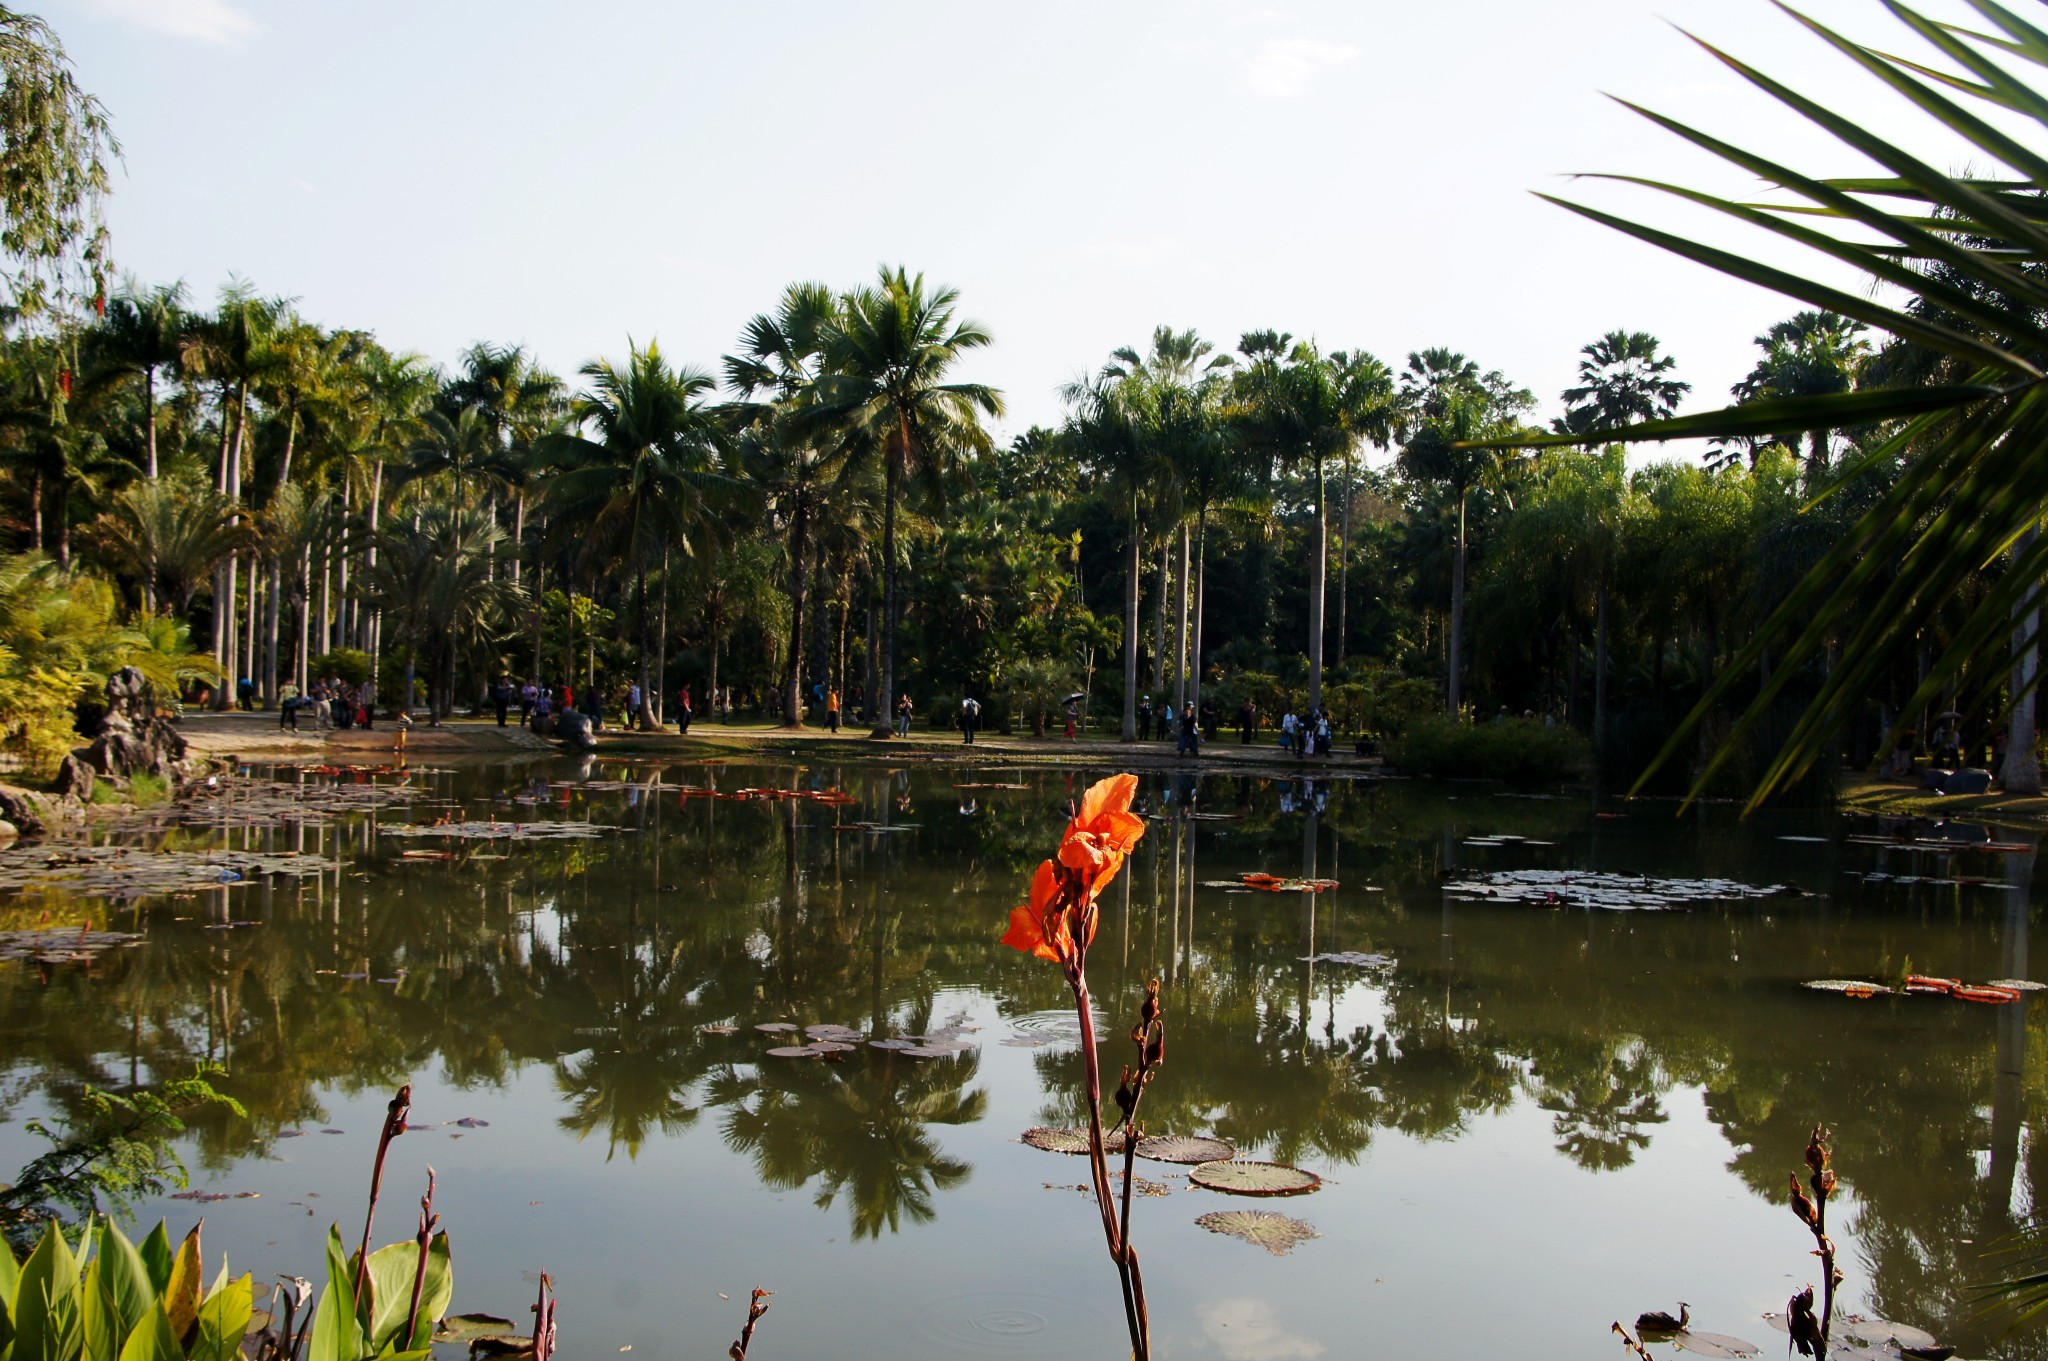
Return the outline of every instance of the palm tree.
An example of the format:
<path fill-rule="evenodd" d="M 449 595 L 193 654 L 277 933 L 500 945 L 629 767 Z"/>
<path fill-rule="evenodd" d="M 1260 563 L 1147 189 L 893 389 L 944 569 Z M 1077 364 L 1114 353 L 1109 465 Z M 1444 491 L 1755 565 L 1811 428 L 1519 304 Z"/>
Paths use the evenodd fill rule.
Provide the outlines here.
<path fill-rule="evenodd" d="M 928 292 L 922 275 L 884 268 L 875 286 L 854 291 L 824 330 L 825 371 L 818 384 L 819 400 L 805 415 L 806 428 L 838 429 L 857 441 L 856 452 L 879 454 L 884 470 L 883 560 L 884 564 L 883 656 L 875 737 L 894 733 L 886 719 L 896 692 L 895 647 L 899 613 L 896 520 L 904 477 L 919 476 L 931 485 L 959 453 L 986 451 L 991 443 L 979 417 L 1002 415 L 1003 401 L 997 390 L 981 384 L 944 381 L 963 355 L 990 343 L 990 335 L 975 323 L 954 320 L 958 291 L 946 286 Z"/>
<path fill-rule="evenodd" d="M 1900 5 L 1890 11 L 1960 76 L 1852 40 L 1804 16 L 1794 15 L 1811 33 L 1998 166 L 1987 175 L 1947 174 L 1871 131 L 1869 122 L 1825 107 L 1733 56 L 1708 48 L 1724 66 L 1879 169 L 1877 178 L 1820 179 L 1647 110 L 1635 109 L 1666 130 L 1801 200 L 1762 208 L 1651 180 L 1634 181 L 1709 208 L 1829 258 L 1829 279 L 1843 264 L 1905 296 L 1894 306 L 1877 288 L 1845 287 L 1757 261 L 1761 252 L 1712 247 L 1557 198 L 1551 201 L 1605 225 L 1815 308 L 1886 332 L 1943 358 L 1931 382 L 1806 393 L 1768 373 L 1759 401 L 1602 432 L 1603 440 L 1815 436 L 1814 464 L 1825 460 L 1827 432 L 1860 426 L 1878 431 L 1873 456 L 1913 455 L 1901 474 L 1790 592 L 1698 703 L 1651 768 L 1679 753 L 1736 682 L 1772 656 L 1771 674 L 1695 776 L 1696 791 L 1759 731 L 1792 678 L 1822 654 L 1839 655 L 1755 788 L 1750 806 L 1808 773 L 1893 664 L 1932 636 L 1938 617 L 1964 603 L 1903 713 L 1929 704 L 1985 653 L 2032 613 L 2048 560 L 2048 539 L 2034 534 L 2048 490 L 2048 466 L 2035 456 L 2048 432 L 2048 338 L 2040 279 L 2048 245 L 2032 213 L 2048 185 L 2048 165 L 2023 130 L 2043 106 L 2039 86 L 2013 64 L 2048 65 L 2048 43 L 2035 23 L 1990 0 L 1972 0 L 1987 32 L 1937 24 Z M 1820 351 L 1845 360 L 1843 326 L 1812 326 Z M 2032 649 L 2003 647 L 1994 680 L 2010 675 Z M 1993 586 L 1979 591 L 1982 565 L 2005 555 L 2008 568 Z M 2013 108 L 2025 111 L 2011 131 L 2003 119 Z M 1797 322 L 1784 350 L 1800 349 Z"/>
<path fill-rule="evenodd" d="M 1244 334 L 1238 350 L 1246 357 L 1235 382 L 1236 423 L 1244 439 L 1281 464 L 1308 465 L 1312 472 L 1314 525 L 1311 550 L 1308 618 L 1309 706 L 1322 704 L 1323 648 L 1328 547 L 1327 460 L 1348 454 L 1365 426 L 1386 408 L 1386 394 L 1377 392 L 1363 370 L 1352 376 L 1343 372 L 1311 342 L 1294 343 L 1287 333 L 1261 331 Z"/>
<path fill-rule="evenodd" d="M 808 419 L 808 409 L 818 400 L 826 331 L 837 319 L 841 301 L 822 283 L 798 283 L 787 288 L 773 313 L 757 314 L 742 330 L 739 353 L 724 356 L 727 386 L 742 399 L 731 407 L 731 420 L 744 434 L 737 467 L 785 535 L 790 617 L 784 683 L 784 725 L 802 728 L 802 659 L 812 527 L 830 494 L 824 480 L 846 469 L 855 441 L 848 435 Z"/>
<path fill-rule="evenodd" d="M 101 360 L 117 372 L 142 376 L 144 389 L 145 476 L 154 482 L 158 475 L 157 383 L 160 372 L 175 369 L 182 363 L 190 341 L 189 320 L 184 310 L 185 292 L 182 281 L 145 290 L 131 276 L 109 301 L 98 329 Z"/>
<path fill-rule="evenodd" d="M 405 465 L 398 478 L 403 483 L 445 477 L 450 484 L 452 504 L 467 507 L 471 498 L 468 493 L 479 485 L 506 485 L 515 474 L 495 439 L 487 413 L 476 407 L 460 407 L 452 415 L 443 410 L 429 410 L 420 418 L 421 437 L 407 452 Z"/>
<path fill-rule="evenodd" d="M 1124 668 L 1125 689 L 1120 741 L 1137 741 L 1139 594 L 1143 534 L 1140 517 L 1141 499 L 1153 489 L 1160 470 L 1154 450 L 1140 441 L 1132 414 L 1111 369 L 1097 379 L 1069 385 L 1064 394 L 1072 412 L 1057 437 L 1072 450 L 1079 465 L 1099 475 L 1105 492 L 1126 512 Z"/>
<path fill-rule="evenodd" d="M 1456 497 L 1457 525 L 1447 657 L 1447 708 L 1454 718 L 1461 712 L 1462 643 L 1467 557 L 1467 510 L 1471 492 L 1501 467 L 1497 449 L 1482 442 L 1504 437 L 1516 413 L 1534 404 L 1532 393 L 1511 387 L 1497 370 L 1482 376 L 1476 364 L 1457 352 L 1437 348 L 1411 353 L 1400 379 L 1404 444 L 1399 460 L 1404 473 L 1417 483 L 1441 485 Z"/>
<path fill-rule="evenodd" d="M 236 524 L 235 508 L 224 496 L 203 485 L 186 485 L 172 479 L 135 483 L 116 496 L 96 535 L 99 556 L 116 568 L 133 574 L 140 581 L 144 611 L 162 606 L 179 615 L 185 614 L 201 584 L 211 578 L 215 565 L 249 540 L 248 526 Z"/>
<path fill-rule="evenodd" d="M 522 346 L 498 346 L 478 342 L 462 354 L 460 374 L 444 386 L 444 399 L 482 411 L 490 425 L 494 443 L 514 468 L 525 466 L 537 441 L 561 430 L 567 411 L 566 387 L 558 377 L 539 366 Z M 521 579 L 521 548 L 525 535 L 526 491 L 522 481 L 514 481 L 513 580 Z"/>
<path fill-rule="evenodd" d="M 1870 352 L 1864 323 L 1828 310 L 1804 310 L 1754 339 L 1764 355 L 1732 392 L 1744 404 L 1776 399 L 1832 396 L 1853 390 L 1858 370 Z M 1807 480 L 1817 490 L 1830 465 L 1831 431 L 1819 428 L 1808 431 Z M 1652 413 L 1641 413 L 1637 419 L 1649 419 Z"/>
<path fill-rule="evenodd" d="M 425 507 L 414 520 L 398 520 L 380 535 L 380 557 L 367 573 L 367 592 L 396 624 L 398 641 L 408 644 L 409 655 L 403 705 L 410 707 L 417 664 L 423 656 L 429 664 L 432 715 L 436 725 L 452 708 L 456 660 L 461 653 L 509 635 L 527 595 L 519 585 L 490 576 L 490 561 L 503 533 L 479 513 L 459 507 Z"/>
<path fill-rule="evenodd" d="M 1666 376 L 1676 365 L 1675 358 L 1660 353 L 1659 341 L 1649 333 L 1614 330 L 1582 348 L 1577 385 L 1563 391 L 1566 415 L 1554 425 L 1560 432 L 1583 433 L 1610 430 L 1635 421 L 1670 417 L 1691 385 Z"/>
<path fill-rule="evenodd" d="M 645 347 L 629 346 L 630 360 L 624 370 L 601 358 L 580 370 L 590 385 L 571 405 L 578 432 L 549 436 L 539 451 L 554 472 L 549 485 L 557 526 L 580 537 L 578 556 L 588 563 L 602 556 L 631 563 L 636 578 L 642 727 L 654 726 L 648 661 L 650 650 L 647 574 L 650 561 L 664 561 L 671 547 L 694 552 L 694 536 L 716 531 L 707 493 L 731 483 L 718 469 L 725 435 L 718 415 L 704 398 L 716 389 L 711 375 L 690 367 L 670 368 L 653 341 Z"/>

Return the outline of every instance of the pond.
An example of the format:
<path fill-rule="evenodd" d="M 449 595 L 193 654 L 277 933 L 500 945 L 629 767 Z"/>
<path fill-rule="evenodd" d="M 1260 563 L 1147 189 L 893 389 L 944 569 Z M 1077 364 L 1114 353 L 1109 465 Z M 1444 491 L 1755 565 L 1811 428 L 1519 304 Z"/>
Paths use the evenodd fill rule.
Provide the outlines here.
<path fill-rule="evenodd" d="M 179 1231 L 203 1213 L 208 1250 L 267 1276 L 314 1273 L 329 1223 L 354 1241 L 384 1102 L 410 1080 L 415 1128 L 393 1145 L 379 1239 L 403 1234 L 429 1163 L 456 1252 L 457 1307 L 524 1319 L 539 1271 L 554 1275 L 568 1354 L 671 1358 L 721 1355 L 756 1284 L 776 1291 L 755 1358 L 1121 1357 L 1128 1347 L 1082 1161 L 1019 1143 L 1028 1126 L 1074 1124 L 1081 1112 L 1072 1011 L 1056 969 L 997 944 L 1008 914 L 1095 769 L 561 763 L 439 771 L 365 771 L 275 772 L 319 791 L 305 806 L 245 789 L 198 827 L 159 821 L 99 839 L 316 859 L 223 885 L 121 901 L 80 895 L 101 881 L 20 888 L 0 902 L 0 929 L 115 929 L 144 937 L 83 962 L 0 961 L 0 1168 L 40 1149 L 23 1122 L 74 1103 L 78 1089 L 225 1063 L 248 1118 L 200 1121 L 184 1149 L 203 1200 L 141 1205 Z M 1929 849 L 1871 821 L 1806 812 L 1738 821 L 1730 807 L 1612 806 L 1395 781 L 1172 776 L 1140 776 L 1149 830 L 1117 886 L 1091 959 L 1113 1076 L 1144 980 L 1162 979 L 1170 1034 L 1165 1068 L 1146 1099 L 1151 1130 L 1214 1137 L 1324 1178 L 1314 1195 L 1256 1202 L 1190 1186 L 1184 1166 L 1145 1162 L 1134 1217 L 1160 1357 L 1274 1361 L 1345 1355 L 1586 1357 L 1612 1346 L 1608 1322 L 1689 1301 L 1695 1326 L 1783 1348 L 1764 1319 L 1817 1270 L 1784 1192 L 1814 1122 L 1832 1126 L 1845 1190 L 1834 1211 L 1849 1308 L 1923 1327 L 1971 1355 L 2036 1356 L 2048 1348 L 1975 1315 L 1970 1287 L 1997 1272 L 1981 1254 L 2030 1215 L 2048 1183 L 2041 1000 L 2005 1005 L 1810 990 L 1809 979 L 2034 978 L 2035 834 L 1998 833 L 2006 849 Z M 775 1021 L 939 1040 L 933 1058 L 861 1045 L 828 1058 L 772 1058 Z M 1197 1226 L 1210 1212 L 1251 1208 L 1294 1215 L 1320 1234 L 1278 1254 Z M 400 836 L 395 827 L 503 822 L 576 836 Z M 1774 889 L 1655 902 L 1640 875 Z M 705 787 L 844 790 L 846 800 L 701 798 Z M 1244 873 L 1335 880 L 1327 893 L 1247 891 Z M 1556 879 L 1522 871 L 1608 871 L 1594 908 Z M 1961 827 L 1904 829 L 1913 838 L 1989 836 Z"/>

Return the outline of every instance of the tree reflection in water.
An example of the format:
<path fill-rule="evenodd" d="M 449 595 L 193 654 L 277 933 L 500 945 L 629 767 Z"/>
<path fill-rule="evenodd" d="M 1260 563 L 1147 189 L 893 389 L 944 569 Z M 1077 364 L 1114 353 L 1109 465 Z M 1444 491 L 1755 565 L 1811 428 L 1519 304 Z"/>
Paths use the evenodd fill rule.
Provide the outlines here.
<path fill-rule="evenodd" d="M 708 1085 L 708 1104 L 728 1108 L 720 1125 L 728 1147 L 749 1155 L 764 1186 L 792 1191 L 818 1180 L 814 1204 L 828 1210 L 844 1191 L 856 1240 L 898 1231 L 905 1216 L 914 1224 L 934 1219 L 933 1194 L 964 1184 L 973 1170 L 967 1163 L 947 1155 L 931 1136 L 929 1125 L 964 1125 L 980 1119 L 989 1103 L 986 1089 L 966 1090 L 978 1073 L 978 1057 L 969 1052 L 949 1058 L 918 1060 L 887 1052 L 865 1062 L 829 1063 L 814 1059 L 764 1060 L 753 1070 L 728 1066 L 713 1075 Z"/>
<path fill-rule="evenodd" d="M 1981 1251 L 2048 1201 L 2041 1001 L 2003 1008 L 1845 1000 L 1800 991 L 1800 978 L 1917 969 L 1976 978 L 2041 976 L 2031 963 L 2032 855 L 2004 858 L 2011 888 L 1864 886 L 1844 870 L 1914 868 L 1899 851 L 1785 845 L 1712 809 L 1670 828 L 1646 815 L 1618 830 L 1573 804 L 1321 779 L 1277 781 L 1147 779 L 1145 807 L 1156 817 L 1098 938 L 1100 1009 L 1127 1018 L 1146 977 L 1170 978 L 1174 1066 L 1146 1098 L 1152 1129 L 1217 1133 L 1267 1157 L 1350 1163 L 1385 1136 L 1449 1141 L 1522 1101 L 1548 1113 L 1556 1152 L 1592 1173 L 1627 1168 L 1695 1094 L 1729 1145 L 1728 1166 L 1773 1205 L 1812 1123 L 1832 1125 L 1874 1307 L 1982 1351 L 1997 1333 L 1962 1303 L 1988 1274 Z M 1082 778 L 1058 771 L 990 776 L 1029 788 L 984 792 L 966 817 L 947 772 L 777 768 L 671 773 L 694 784 L 841 786 L 856 805 L 680 801 L 647 769 L 629 794 L 551 790 L 545 814 L 617 823 L 627 830 L 595 842 L 526 842 L 502 858 L 409 864 L 363 820 L 231 832 L 235 846 L 307 850 L 335 864 L 315 879 L 127 910 L 28 893 L 0 905 L 0 928 L 85 922 L 146 931 L 149 944 L 51 975 L 0 965 L 1 1115 L 27 1095 L 75 1112 L 81 1088 L 186 1070 L 197 1057 L 228 1058 L 248 1122 L 204 1117 L 191 1153 L 208 1170 L 269 1153 L 278 1132 L 325 1120 L 328 1101 L 436 1067 L 453 1086 L 499 1087 L 523 1069 L 553 1074 L 562 1127 L 631 1155 L 716 1113 L 718 1130 L 769 1187 L 812 1187 L 821 1207 L 845 1203 L 863 1239 L 931 1220 L 970 1169 L 934 1132 L 980 1120 L 990 1101 L 976 1056 L 919 1063 L 864 1049 L 841 1062 L 752 1060 L 752 1036 L 706 1035 L 704 1025 L 787 1018 L 922 1033 L 945 990 L 1011 1018 L 1062 1008 L 1063 986 L 996 945 L 996 933 Z M 1800 880 L 1833 896 L 1680 914 L 1593 914 L 1445 903 L 1438 883 L 1461 859 Z M 1046 1123 L 1071 1123 L 1080 1111 L 1070 1048 L 1032 1054 Z M 1239 893 L 1201 885 L 1252 870 L 1327 875 L 1343 885 L 1330 895 Z M 433 779 L 480 815 L 527 777 L 476 773 Z M 1519 854 L 1464 847 L 1474 833 L 1512 833 L 1561 845 Z M 1326 950 L 1390 954 L 1391 972 L 1303 961 Z M 907 833 L 846 831 L 861 822 L 918 825 Z M 262 929 L 208 931 L 228 911 Z M 2023 1339 L 1997 1345 L 2007 1356 L 2042 1353 Z"/>

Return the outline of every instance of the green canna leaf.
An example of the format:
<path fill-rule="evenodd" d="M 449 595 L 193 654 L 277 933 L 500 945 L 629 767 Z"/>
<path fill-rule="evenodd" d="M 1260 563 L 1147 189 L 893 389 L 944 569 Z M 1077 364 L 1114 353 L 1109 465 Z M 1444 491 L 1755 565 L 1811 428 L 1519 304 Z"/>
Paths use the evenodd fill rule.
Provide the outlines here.
<path fill-rule="evenodd" d="M 224 1284 L 209 1295 L 200 1308 L 196 1335 L 188 1354 L 189 1361 L 240 1361 L 241 1342 L 247 1332 L 253 1311 L 253 1278 L 247 1274 Z"/>
<path fill-rule="evenodd" d="M 315 1312 L 306 1361 L 360 1361 L 367 1349 L 358 1314 L 348 1256 L 339 1239 L 338 1229 L 331 1227 L 327 1247 L 328 1281 Z"/>
<path fill-rule="evenodd" d="M 58 1224 L 53 1220 L 21 1269 L 14 1316 L 15 1337 L 12 1346 L 11 1361 L 74 1361 L 83 1344 L 82 1282 L 78 1264 Z"/>
<path fill-rule="evenodd" d="M 149 1309 L 136 1328 L 131 1332 L 119 1354 L 118 1361 L 184 1361 L 184 1356 L 165 1309 L 159 1304 Z"/>
<path fill-rule="evenodd" d="M 166 1226 L 161 1220 L 139 1247 L 138 1251 L 145 1266 L 153 1297 L 161 1295 L 168 1287 L 175 1259 L 175 1254 L 169 1239 Z"/>
<path fill-rule="evenodd" d="M 98 1229 L 94 1264 L 120 1323 L 120 1332 L 123 1339 L 140 1323 L 149 1309 L 154 1306 L 158 1292 L 153 1286 L 145 1263 L 140 1253 L 111 1219 L 105 1219 Z"/>

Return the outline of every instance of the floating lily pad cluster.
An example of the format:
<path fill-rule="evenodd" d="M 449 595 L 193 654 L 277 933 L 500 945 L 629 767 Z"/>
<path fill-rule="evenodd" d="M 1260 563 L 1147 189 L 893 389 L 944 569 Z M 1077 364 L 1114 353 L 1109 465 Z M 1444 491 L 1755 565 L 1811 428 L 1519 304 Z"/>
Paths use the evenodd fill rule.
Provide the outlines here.
<path fill-rule="evenodd" d="M 0 931 L 0 961 L 30 961 L 47 965 L 74 963 L 88 963 L 109 949 L 141 944 L 143 937 L 138 934 L 78 929 Z"/>
<path fill-rule="evenodd" d="M 265 853 L 223 850 L 195 851 L 153 850 L 131 845 L 17 845 L 0 851 L 0 891 L 56 887 L 73 894 L 122 900 L 249 884 L 267 875 L 308 876 L 331 867 L 322 857 L 291 852 Z"/>
<path fill-rule="evenodd" d="M 859 802 L 856 797 L 836 787 L 820 790 L 810 790 L 774 787 L 750 787 L 728 792 L 707 787 L 683 786 L 676 791 L 681 799 L 698 798 L 725 801 L 804 801 L 832 805 L 851 805 Z"/>
<path fill-rule="evenodd" d="M 282 823 L 316 823 L 418 801 L 431 793 L 402 779 L 389 782 L 284 781 L 246 777 L 226 777 L 211 785 L 193 785 L 167 813 L 181 825 L 216 829 L 268 827 Z"/>
<path fill-rule="evenodd" d="M 561 840 L 594 839 L 619 829 L 613 826 L 582 821 L 563 820 L 539 822 L 455 821 L 442 823 L 398 824 L 381 827 L 380 832 L 387 836 L 473 840 Z"/>
<path fill-rule="evenodd" d="M 1341 951 L 1323 953 L 1302 957 L 1302 962 L 1340 964 L 1372 969 L 1392 968 L 1396 962 L 1392 957 L 1376 953 Z"/>
<path fill-rule="evenodd" d="M 1928 876 L 1850 870 L 1844 873 L 1865 883 L 1886 883 L 1909 886 L 1924 885 L 1935 887 L 1967 886 L 1989 888 L 2012 892 L 2026 893 L 2031 891 L 2031 883 L 2011 883 L 2001 879 L 1970 875 Z"/>
<path fill-rule="evenodd" d="M 1463 842 L 1464 846 L 1482 848 L 1526 847 L 1537 848 L 1551 848 L 1558 844 L 1552 841 L 1533 839 L 1511 834 L 1492 834 L 1468 838 Z"/>
<path fill-rule="evenodd" d="M 1797 888 L 1784 885 L 1757 886 L 1726 879 L 1670 879 L 1600 872 L 1523 869 L 1484 874 L 1444 884 L 1443 893 L 1455 901 L 1514 903 L 1552 907 L 1577 907 L 1606 910 L 1680 910 L 1726 902 L 1784 896 L 1803 896 Z"/>
<path fill-rule="evenodd" d="M 823 1023 L 801 1026 L 791 1021 L 760 1022 L 751 1028 L 763 1036 L 790 1041 L 764 1050 L 767 1057 L 795 1059 L 806 1058 L 839 1058 L 864 1046 L 913 1059 L 945 1058 L 975 1048 L 974 1043 L 962 1037 L 971 1031 L 965 1025 L 949 1025 L 920 1036 L 881 1036 L 872 1038 L 856 1028 L 833 1023 Z M 742 1026 L 723 1023 L 701 1026 L 702 1033 L 725 1036 L 739 1035 Z M 803 1043 L 795 1042 L 799 1033 L 805 1038 Z"/>
<path fill-rule="evenodd" d="M 1859 1314 L 1839 1314 L 1831 1330 L 1831 1342 L 1849 1344 L 1845 1349 L 1851 1356 L 1911 1358 L 1915 1361 L 1945 1361 L 1954 1354 L 1955 1348 L 1940 1344 L 1932 1334 L 1914 1326 Z M 1762 1316 L 1769 1326 L 1782 1333 L 1789 1331 L 1783 1313 L 1769 1312 Z"/>
<path fill-rule="evenodd" d="M 2008 1004 L 2021 1001 L 2026 993 L 2044 990 L 2048 985 L 2021 979 L 2002 979 L 1980 984 L 1967 983 L 1960 979 L 1917 975 L 1909 975 L 1898 985 L 1851 979 L 1823 979 L 1806 981 L 1801 985 L 1812 990 L 1837 993 L 1854 1000 L 1867 1000 L 1880 996 L 1937 996 L 1984 1004 Z"/>
<path fill-rule="evenodd" d="M 1240 874 L 1240 881 L 1244 887 L 1259 891 L 1281 893 L 1302 891 L 1320 893 L 1340 887 L 1336 880 L 1312 878 L 1289 878 L 1261 872 Z"/>
<path fill-rule="evenodd" d="M 1314 1173 L 1284 1164 L 1238 1159 L 1235 1145 L 1211 1136 L 1155 1135 L 1139 1139 L 1133 1151 L 1140 1158 L 1189 1166 L 1188 1179 L 1192 1186 L 1244 1196 L 1292 1196 L 1319 1190 L 1321 1179 Z M 1200 1227 L 1258 1245 L 1276 1256 L 1285 1256 L 1296 1244 L 1321 1235 L 1307 1222 L 1266 1211 L 1226 1211 L 1204 1215 L 1196 1221 Z M 1090 1133 L 1085 1127 L 1038 1127 L 1025 1130 L 1019 1140 L 1032 1148 L 1072 1155 L 1089 1153 Z M 1105 1132 L 1104 1147 L 1108 1154 L 1124 1154 L 1127 1130 L 1117 1129 Z"/>

